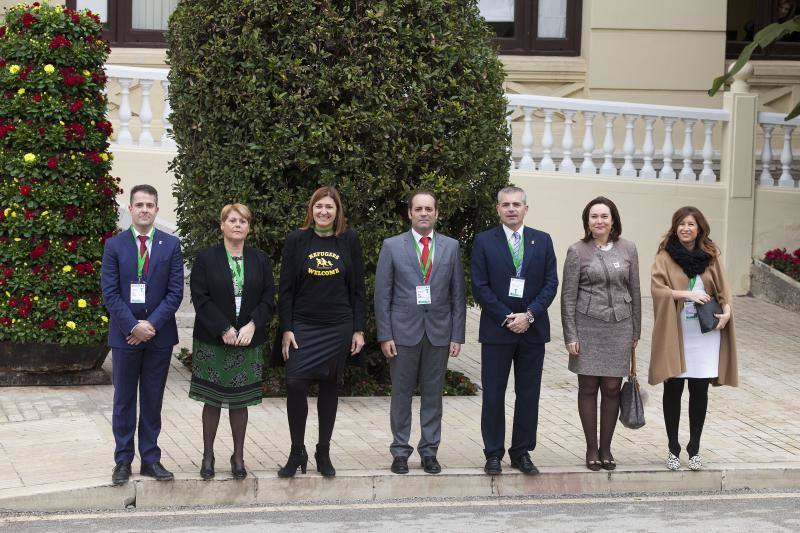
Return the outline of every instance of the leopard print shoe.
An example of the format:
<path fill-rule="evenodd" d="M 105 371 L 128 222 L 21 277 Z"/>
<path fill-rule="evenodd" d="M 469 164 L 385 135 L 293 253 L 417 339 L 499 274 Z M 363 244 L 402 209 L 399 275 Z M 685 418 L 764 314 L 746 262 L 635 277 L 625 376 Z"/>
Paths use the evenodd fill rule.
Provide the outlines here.
<path fill-rule="evenodd" d="M 669 452 L 666 461 L 666 469 L 676 471 L 680 469 L 681 465 L 679 457 Z"/>
<path fill-rule="evenodd" d="M 699 454 L 695 454 L 689 458 L 688 463 L 688 467 L 693 471 L 699 471 L 702 467 L 702 462 L 701 458 Z"/>

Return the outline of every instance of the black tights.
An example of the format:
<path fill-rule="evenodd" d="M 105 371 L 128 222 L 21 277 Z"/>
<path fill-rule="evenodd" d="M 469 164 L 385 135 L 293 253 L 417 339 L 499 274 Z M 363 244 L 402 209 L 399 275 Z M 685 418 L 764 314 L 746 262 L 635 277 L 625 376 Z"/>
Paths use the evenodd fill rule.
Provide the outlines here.
<path fill-rule="evenodd" d="M 245 437 L 248 418 L 248 408 L 229 409 L 229 419 L 233 438 L 234 450 L 233 454 L 234 460 L 240 466 L 243 462 L 243 446 Z M 205 404 L 203 409 L 202 416 L 203 429 L 204 457 L 208 458 L 213 457 L 214 453 L 213 448 L 221 413 L 221 408 Z"/>
<path fill-rule="evenodd" d="M 578 379 L 579 386 L 578 395 L 578 409 L 585 436 L 587 448 L 587 460 L 604 459 L 608 460 L 612 459 L 611 444 L 619 412 L 619 397 L 622 378 L 583 375 L 579 374 Z M 601 395 L 600 412 L 600 435 L 599 458 L 598 456 L 597 421 L 597 401 L 598 389 Z"/>
<path fill-rule="evenodd" d="M 329 374 L 326 379 L 319 380 L 319 392 L 317 402 L 319 429 L 318 447 L 322 449 L 328 449 L 334 428 L 338 404 L 337 361 L 334 360 L 329 369 Z M 313 379 L 299 378 L 287 378 L 287 411 L 292 447 L 297 448 L 304 446 L 305 431 L 308 411 L 308 391 Z"/>
<path fill-rule="evenodd" d="M 706 415 L 708 402 L 708 389 L 710 381 L 708 378 L 672 378 L 664 381 L 663 406 L 664 417 L 670 452 L 676 456 L 680 455 L 681 447 L 678 440 L 678 436 L 681 408 L 681 399 L 684 388 L 684 381 L 688 381 L 689 397 L 689 415 L 690 437 L 686 450 L 690 457 L 698 453 L 700 441 Z"/>

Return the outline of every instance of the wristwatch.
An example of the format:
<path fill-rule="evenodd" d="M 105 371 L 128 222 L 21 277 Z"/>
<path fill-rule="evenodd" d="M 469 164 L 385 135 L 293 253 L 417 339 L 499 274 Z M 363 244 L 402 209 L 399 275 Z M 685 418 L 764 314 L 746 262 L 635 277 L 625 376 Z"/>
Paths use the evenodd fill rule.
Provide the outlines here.
<path fill-rule="evenodd" d="M 534 322 L 535 319 L 534 316 L 530 310 L 527 310 L 526 312 L 526 316 L 529 324 L 535 323 Z"/>

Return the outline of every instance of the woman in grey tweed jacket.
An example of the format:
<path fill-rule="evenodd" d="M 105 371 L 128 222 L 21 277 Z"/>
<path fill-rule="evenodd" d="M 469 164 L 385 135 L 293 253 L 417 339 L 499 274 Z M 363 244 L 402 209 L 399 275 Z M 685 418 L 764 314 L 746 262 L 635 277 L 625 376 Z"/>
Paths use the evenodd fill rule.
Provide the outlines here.
<path fill-rule="evenodd" d="M 617 467 L 610 449 L 619 410 L 619 394 L 623 377 L 629 374 L 631 353 L 641 335 L 641 306 L 638 257 L 635 245 L 631 242 L 620 238 L 622 227 L 617 207 L 610 199 L 598 197 L 587 204 L 582 214 L 585 237 L 569 247 L 564 267 L 561 294 L 561 311 L 564 340 L 569 354 L 569 369 L 578 375 L 578 408 L 587 444 L 586 465 L 591 470 L 612 470 Z M 598 449 L 597 426 L 597 401 L 598 389 L 601 395 L 600 416 L 600 444 Z"/>

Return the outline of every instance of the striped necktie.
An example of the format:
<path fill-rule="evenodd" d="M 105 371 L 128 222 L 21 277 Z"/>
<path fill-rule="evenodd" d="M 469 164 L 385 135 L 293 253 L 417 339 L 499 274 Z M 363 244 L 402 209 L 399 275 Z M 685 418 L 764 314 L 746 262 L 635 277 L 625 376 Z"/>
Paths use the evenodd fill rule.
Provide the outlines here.
<path fill-rule="evenodd" d="M 512 235 L 512 245 L 514 257 L 515 258 L 519 257 L 519 255 L 521 240 L 519 233 L 515 231 Z M 516 267 L 516 275 L 520 277 L 522 264 L 520 261 L 520 265 Z"/>

